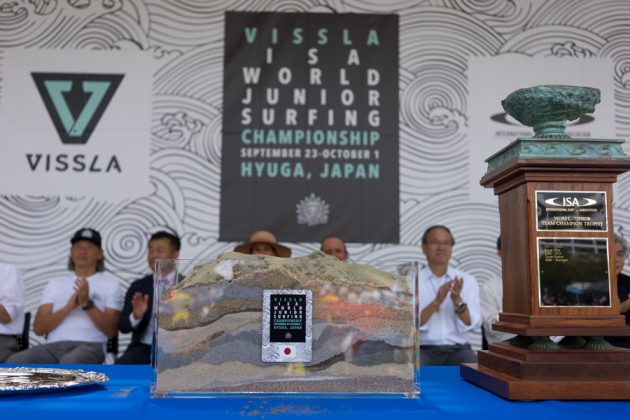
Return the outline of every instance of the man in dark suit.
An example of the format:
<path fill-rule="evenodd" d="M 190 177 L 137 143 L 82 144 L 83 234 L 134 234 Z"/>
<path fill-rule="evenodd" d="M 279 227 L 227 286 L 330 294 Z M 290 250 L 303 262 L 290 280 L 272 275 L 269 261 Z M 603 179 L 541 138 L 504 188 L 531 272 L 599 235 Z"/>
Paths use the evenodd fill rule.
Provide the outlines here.
<path fill-rule="evenodd" d="M 116 360 L 116 364 L 149 364 L 151 359 L 151 350 L 153 342 L 153 318 L 154 274 L 152 273 L 132 283 L 126 293 L 122 312 L 119 321 L 119 330 L 123 333 L 132 333 L 132 341 L 122 356 Z M 181 242 L 177 236 L 168 232 L 160 231 L 153 234 L 149 239 L 147 259 L 151 271 L 155 270 L 155 260 L 160 259 L 175 259 L 179 257 Z M 163 291 L 176 283 L 175 275 L 173 271 L 167 278 L 157 280 L 167 283 L 160 286 Z"/>

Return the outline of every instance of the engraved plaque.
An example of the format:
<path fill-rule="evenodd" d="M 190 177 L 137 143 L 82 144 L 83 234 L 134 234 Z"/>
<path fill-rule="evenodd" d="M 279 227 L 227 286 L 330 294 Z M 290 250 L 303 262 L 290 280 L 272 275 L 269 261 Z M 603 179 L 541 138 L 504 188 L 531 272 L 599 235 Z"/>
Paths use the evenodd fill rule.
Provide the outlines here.
<path fill-rule="evenodd" d="M 548 306 L 601 306 L 610 307 L 610 282 L 608 270 L 608 244 L 606 238 L 538 238 L 539 305 L 543 307 Z"/>
<path fill-rule="evenodd" d="M 607 231 L 606 192 L 600 191 L 536 191 L 537 225 L 537 231 Z"/>
<path fill-rule="evenodd" d="M 310 362 L 312 358 L 312 292 L 308 290 L 263 290 L 263 316 L 262 361 L 267 362 Z"/>

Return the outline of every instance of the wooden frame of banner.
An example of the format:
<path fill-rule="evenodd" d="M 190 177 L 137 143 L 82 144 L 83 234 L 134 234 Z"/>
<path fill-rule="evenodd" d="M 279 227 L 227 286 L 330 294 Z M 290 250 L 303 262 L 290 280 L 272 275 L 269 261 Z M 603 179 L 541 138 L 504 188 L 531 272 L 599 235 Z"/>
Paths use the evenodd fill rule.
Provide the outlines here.
<path fill-rule="evenodd" d="M 557 336 L 630 336 L 630 327 L 626 326 L 625 319 L 619 312 L 616 277 L 614 273 L 614 232 L 612 218 L 612 185 L 620 174 L 630 170 L 630 159 L 606 159 L 537 158 L 514 160 L 482 178 L 481 185 L 493 188 L 499 199 L 502 251 L 503 310 L 492 328 L 524 337 Z M 478 352 L 478 363 L 461 365 L 460 374 L 464 379 L 505 398 L 513 400 L 559 399 L 630 399 L 630 350 L 621 348 L 588 350 L 583 348 L 535 349 L 503 343 L 489 345 L 489 350 Z M 541 306 L 539 297 L 538 248 L 537 240 L 541 237 L 564 238 L 608 238 L 608 264 L 611 304 L 605 307 Z M 608 231 L 577 232 L 573 231 L 536 231 L 536 190 L 583 191 L 606 191 Z"/>

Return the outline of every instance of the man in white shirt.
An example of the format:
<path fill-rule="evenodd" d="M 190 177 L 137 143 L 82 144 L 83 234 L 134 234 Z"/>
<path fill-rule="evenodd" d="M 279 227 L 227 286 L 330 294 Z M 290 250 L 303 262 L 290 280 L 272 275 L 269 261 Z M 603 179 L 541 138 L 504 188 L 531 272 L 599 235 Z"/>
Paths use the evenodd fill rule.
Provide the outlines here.
<path fill-rule="evenodd" d="M 46 343 L 14 354 L 8 358 L 7 363 L 26 363 L 99 364 L 104 361 L 105 354 L 104 349 L 107 339 L 116 335 L 118 319 L 122 305 L 122 291 L 116 279 L 104 273 L 104 257 L 101 245 L 101 234 L 93 229 L 86 228 L 77 231 L 71 240 L 69 268 L 73 273 L 51 280 L 44 289 L 42 300 L 35 317 L 33 328 L 36 335 L 46 335 Z"/>
<path fill-rule="evenodd" d="M 154 277 L 155 263 L 157 259 L 168 260 L 178 258 L 181 245 L 180 237 L 165 231 L 158 231 L 151 236 L 148 243 L 147 261 L 152 272 L 144 277 L 133 282 L 126 293 L 124 304 L 118 327 L 122 333 L 132 333 L 132 341 L 122 356 L 116 360 L 116 364 L 149 364 L 151 360 L 151 353 L 153 341 L 153 330 L 155 321 L 153 315 Z M 157 279 L 161 294 L 176 283 L 175 274 L 172 270 L 166 277 Z"/>
<path fill-rule="evenodd" d="M 420 271 L 420 323 L 421 365 L 457 365 L 461 363 L 476 362 L 476 356 L 468 342 L 468 332 L 481 326 L 481 321 L 478 283 L 473 276 L 450 266 L 449 263 L 455 241 L 450 231 L 446 226 L 437 225 L 427 228 L 422 237 L 422 250 L 429 264 Z"/>
<path fill-rule="evenodd" d="M 18 350 L 18 343 L 17 336 L 22 334 L 24 321 L 23 298 L 24 293 L 23 288 L 23 283 L 19 272 L 17 268 L 8 264 L 0 263 L 0 363 L 4 363 L 7 358 Z"/>

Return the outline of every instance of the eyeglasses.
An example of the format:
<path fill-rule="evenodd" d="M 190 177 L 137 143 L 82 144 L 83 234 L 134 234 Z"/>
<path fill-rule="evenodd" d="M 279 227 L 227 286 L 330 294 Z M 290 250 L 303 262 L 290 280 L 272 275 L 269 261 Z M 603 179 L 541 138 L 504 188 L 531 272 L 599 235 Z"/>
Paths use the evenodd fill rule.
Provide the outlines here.
<path fill-rule="evenodd" d="M 427 245 L 431 247 L 436 247 L 436 248 L 440 246 L 451 247 L 453 246 L 453 243 L 450 241 L 440 241 L 432 240 L 427 242 Z"/>

